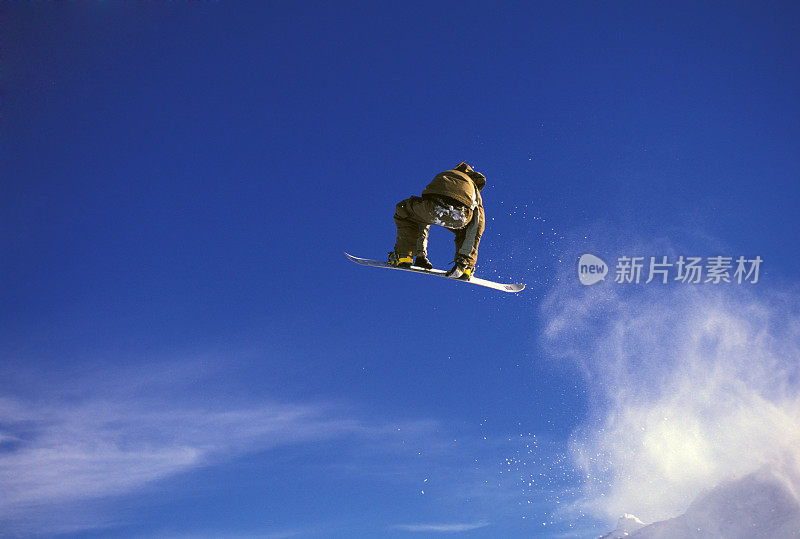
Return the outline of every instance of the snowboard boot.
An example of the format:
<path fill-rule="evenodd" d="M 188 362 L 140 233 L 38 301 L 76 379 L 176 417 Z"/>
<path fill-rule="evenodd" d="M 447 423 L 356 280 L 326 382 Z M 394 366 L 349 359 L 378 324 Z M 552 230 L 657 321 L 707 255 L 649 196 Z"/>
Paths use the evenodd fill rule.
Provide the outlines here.
<path fill-rule="evenodd" d="M 454 266 L 444 275 L 447 277 L 459 280 L 470 281 L 474 268 L 470 267 L 465 259 L 460 258 L 455 261 Z"/>
<path fill-rule="evenodd" d="M 417 255 L 414 262 L 414 266 L 422 268 L 426 270 L 431 270 L 433 267 L 432 263 L 428 259 L 425 253 Z"/>
<path fill-rule="evenodd" d="M 404 268 L 408 268 L 411 267 L 413 260 L 410 254 L 403 255 L 399 254 L 394 251 L 390 251 L 387 262 L 389 266 Z"/>

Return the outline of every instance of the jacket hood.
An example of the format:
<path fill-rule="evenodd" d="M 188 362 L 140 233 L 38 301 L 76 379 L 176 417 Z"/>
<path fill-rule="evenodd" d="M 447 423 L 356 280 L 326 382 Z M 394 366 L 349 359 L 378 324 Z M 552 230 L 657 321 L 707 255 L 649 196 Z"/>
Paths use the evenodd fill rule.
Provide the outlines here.
<path fill-rule="evenodd" d="M 459 171 L 468 175 L 473 181 L 478 189 L 481 190 L 485 186 L 486 182 L 486 177 L 482 174 L 472 169 L 465 161 L 454 167 L 454 170 Z"/>

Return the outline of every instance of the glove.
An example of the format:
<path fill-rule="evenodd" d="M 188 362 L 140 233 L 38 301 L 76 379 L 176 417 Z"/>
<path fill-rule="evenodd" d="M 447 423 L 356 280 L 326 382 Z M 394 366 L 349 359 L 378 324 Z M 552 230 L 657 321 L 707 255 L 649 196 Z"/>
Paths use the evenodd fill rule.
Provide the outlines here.
<path fill-rule="evenodd" d="M 468 268 L 467 263 L 464 259 L 460 259 L 455 261 L 454 265 L 449 271 L 445 273 L 445 276 L 450 278 L 457 279 L 461 279 L 470 280 L 471 272 Z"/>

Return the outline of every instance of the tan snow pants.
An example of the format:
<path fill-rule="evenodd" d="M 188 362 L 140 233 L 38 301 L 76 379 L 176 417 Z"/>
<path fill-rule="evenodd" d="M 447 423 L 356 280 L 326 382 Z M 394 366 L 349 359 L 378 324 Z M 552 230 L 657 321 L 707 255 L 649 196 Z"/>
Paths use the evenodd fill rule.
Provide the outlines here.
<path fill-rule="evenodd" d="M 455 237 L 456 258 L 465 258 L 470 267 L 476 266 L 478 246 L 485 227 L 485 217 L 482 205 L 477 206 L 474 210 L 451 199 L 427 195 L 423 197 L 413 196 L 397 204 L 394 219 L 397 229 L 395 252 L 401 255 L 427 255 L 427 247 L 430 225 L 440 225 L 454 233 Z"/>

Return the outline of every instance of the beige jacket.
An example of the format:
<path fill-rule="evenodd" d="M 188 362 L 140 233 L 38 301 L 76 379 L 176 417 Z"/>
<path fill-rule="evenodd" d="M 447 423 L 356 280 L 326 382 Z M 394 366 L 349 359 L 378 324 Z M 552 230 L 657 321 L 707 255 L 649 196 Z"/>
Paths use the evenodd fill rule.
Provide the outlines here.
<path fill-rule="evenodd" d="M 431 183 L 423 190 L 422 195 L 440 195 L 454 199 L 472 209 L 482 205 L 479 191 L 486 185 L 486 179 L 484 175 L 475 171 L 466 163 L 462 162 L 451 170 L 445 171 L 436 175 Z"/>

